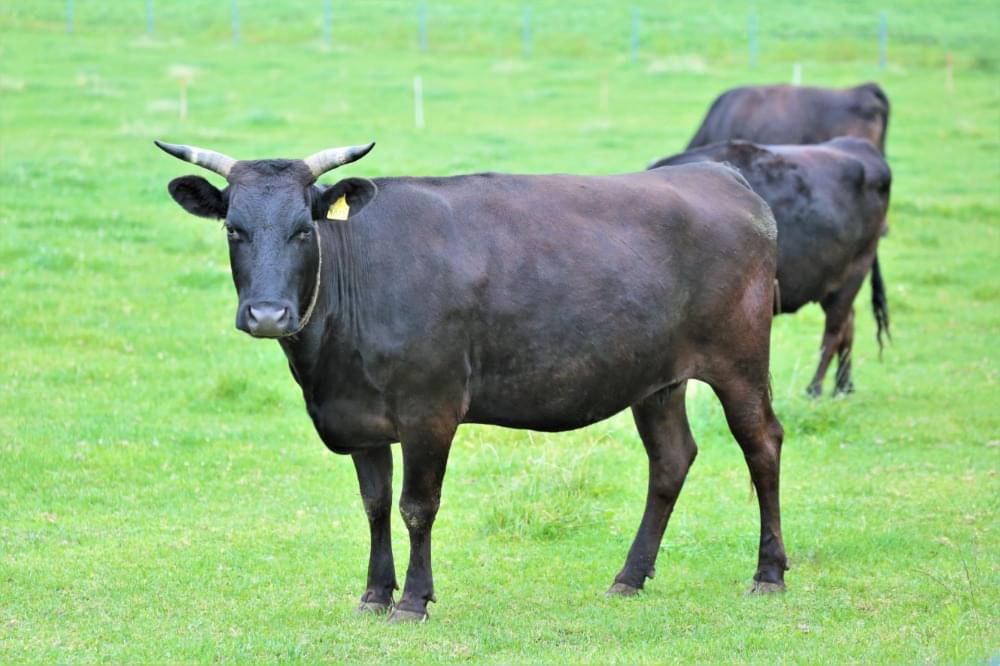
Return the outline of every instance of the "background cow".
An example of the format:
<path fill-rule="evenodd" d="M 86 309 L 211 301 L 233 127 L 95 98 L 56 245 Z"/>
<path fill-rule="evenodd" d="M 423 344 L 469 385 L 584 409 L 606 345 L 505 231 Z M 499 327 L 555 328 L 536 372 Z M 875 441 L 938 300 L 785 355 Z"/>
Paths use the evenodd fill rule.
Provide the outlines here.
<path fill-rule="evenodd" d="M 835 350 L 839 356 L 835 393 L 852 392 L 851 356 L 854 334 L 854 300 L 867 273 L 871 271 L 872 304 L 877 326 L 877 338 L 881 349 L 883 332 L 888 333 L 889 321 L 887 303 L 876 252 L 879 240 L 884 231 L 892 176 L 883 156 L 866 140 L 842 138 L 812 146 L 765 146 L 743 141 L 721 142 L 659 160 L 649 168 L 708 161 L 728 163 L 737 168 L 771 207 L 778 226 L 778 278 L 781 312 L 793 313 L 810 301 L 820 303 L 826 315 L 819 366 L 808 388 L 810 395 L 820 396 L 824 377 Z"/>
<path fill-rule="evenodd" d="M 196 175 L 172 180 L 171 197 L 192 214 L 226 220 L 233 277 L 239 297 L 237 326 L 257 337 L 278 337 L 320 437 L 333 452 L 352 454 L 371 531 L 371 557 L 361 610 L 388 611 L 397 585 L 389 529 L 392 465 L 390 443 L 401 442 L 404 465 L 400 510 L 410 535 L 410 560 L 403 594 L 391 620 L 425 619 L 427 603 L 434 600 L 430 540 L 452 438 L 459 423 L 482 423 L 549 431 L 577 429 L 631 407 L 649 458 L 648 498 L 637 536 L 609 594 L 633 595 L 652 574 L 664 529 L 696 450 L 685 412 L 685 386 L 691 377 L 710 383 L 722 402 L 731 430 L 742 448 L 760 501 L 761 529 L 755 591 L 782 589 L 786 560 L 780 526 L 778 478 L 782 429 L 771 408 L 768 381 L 769 342 L 776 257 L 776 227 L 769 209 L 734 169 L 709 163 L 607 177 L 474 175 L 445 178 L 350 178 L 324 189 L 313 184 L 322 173 L 364 155 L 371 146 L 324 151 L 305 160 L 240 161 L 198 148 L 158 144 L 168 153 L 218 172 L 229 182 L 222 191 Z"/>
<path fill-rule="evenodd" d="M 817 144 L 842 136 L 853 136 L 869 140 L 884 154 L 890 102 L 881 87 L 872 82 L 851 88 L 841 89 L 781 85 L 738 87 L 725 92 L 714 101 L 700 127 L 689 144 L 690 149 L 725 140 L 740 139 L 762 144 Z"/>

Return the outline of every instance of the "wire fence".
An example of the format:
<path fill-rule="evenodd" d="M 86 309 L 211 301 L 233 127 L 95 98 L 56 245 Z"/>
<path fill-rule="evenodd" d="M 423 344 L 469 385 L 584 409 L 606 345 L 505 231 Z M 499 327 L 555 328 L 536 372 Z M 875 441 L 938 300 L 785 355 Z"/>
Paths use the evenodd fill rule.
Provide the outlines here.
<path fill-rule="evenodd" d="M 711 61 L 744 61 L 750 67 L 771 61 L 866 61 L 885 67 L 891 64 L 921 65 L 941 62 L 945 52 L 961 49 L 980 51 L 981 58 L 992 59 L 998 11 L 973 11 L 961 1 L 936 6 L 937 21 L 932 25 L 911 16 L 927 17 L 925 12 L 912 12 L 913 2 L 886 8 L 864 0 L 852 3 L 852 12 L 833 15 L 807 3 L 785 1 L 754 7 L 739 3 L 636 1 L 630 4 L 613 2 L 569 3 L 546 0 L 488 3 L 470 0 L 288 0 L 278 3 L 260 0 L 64 0 L 31 2 L 0 9 L 4 24 L 58 30 L 62 25 L 68 34 L 96 33 L 163 40 L 207 41 L 245 45 L 273 43 L 308 45 L 348 50 L 363 49 L 401 53 L 535 58 L 598 57 L 631 60 L 694 54 Z"/>

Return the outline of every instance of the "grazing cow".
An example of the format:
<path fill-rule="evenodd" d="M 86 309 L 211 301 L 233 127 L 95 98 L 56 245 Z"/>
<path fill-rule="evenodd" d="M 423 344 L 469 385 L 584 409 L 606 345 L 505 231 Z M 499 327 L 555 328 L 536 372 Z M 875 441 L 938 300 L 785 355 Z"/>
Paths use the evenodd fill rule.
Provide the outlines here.
<path fill-rule="evenodd" d="M 871 271 L 872 304 L 877 326 L 877 339 L 881 350 L 883 332 L 889 333 L 888 307 L 876 252 L 879 240 L 886 231 L 886 217 L 892 176 L 884 158 L 868 141 L 846 137 L 811 146 L 765 146 L 743 141 L 721 142 L 659 160 L 649 168 L 704 162 L 724 162 L 736 167 L 771 208 L 778 225 L 778 261 L 777 276 L 780 298 L 780 312 L 793 313 L 809 302 L 819 302 L 826 315 L 819 366 L 808 388 L 809 395 L 820 396 L 824 377 L 835 350 L 839 357 L 835 393 L 852 392 L 851 353 L 854 335 L 854 300 L 867 274 Z"/>
<path fill-rule="evenodd" d="M 743 450 L 759 498 L 761 526 L 755 591 L 782 590 L 786 559 L 780 528 L 778 481 L 782 429 L 771 408 L 768 381 L 769 340 L 776 259 L 776 227 L 769 209 L 734 169 L 712 163 L 605 177 L 482 174 L 439 178 L 346 178 L 329 187 L 314 184 L 321 174 L 366 155 L 370 146 L 326 150 L 304 160 L 237 161 L 212 151 L 157 142 L 166 152 L 224 175 L 229 184 L 222 191 L 197 175 L 177 178 L 168 185 L 173 199 L 193 215 L 225 219 L 232 272 L 239 300 L 235 325 L 254 336 L 279 339 L 319 436 L 331 451 L 352 455 L 370 525 L 371 547 L 367 585 L 359 611 L 392 611 L 390 621 L 425 620 L 428 602 L 435 600 L 431 571 L 431 527 L 438 509 L 450 445 L 459 423 L 479 423 L 560 432 L 598 422 L 630 406 L 649 458 L 648 498 L 638 534 L 609 594 L 634 595 L 652 573 L 665 526 L 696 450 L 683 405 L 687 380 L 697 378 L 711 384 L 722 403 L 733 435 Z M 396 578 L 390 539 L 392 443 L 401 442 L 404 467 L 400 510 L 410 538 L 410 557 L 403 595 L 392 609 Z"/>
<path fill-rule="evenodd" d="M 818 144 L 844 135 L 868 139 L 884 154 L 889 111 L 889 101 L 883 90 L 876 83 L 867 83 L 853 88 L 835 89 L 781 85 L 741 87 L 726 91 L 714 101 L 700 127 L 688 146 L 688 150 L 721 141 L 740 139 L 762 144 Z"/>

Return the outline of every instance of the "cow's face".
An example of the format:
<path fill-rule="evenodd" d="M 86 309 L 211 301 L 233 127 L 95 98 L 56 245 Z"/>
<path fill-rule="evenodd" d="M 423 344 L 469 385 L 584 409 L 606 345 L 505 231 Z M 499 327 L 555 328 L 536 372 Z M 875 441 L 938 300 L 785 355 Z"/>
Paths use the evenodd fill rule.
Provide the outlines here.
<path fill-rule="evenodd" d="M 277 338 L 297 333 L 306 323 L 317 295 L 321 257 L 316 219 L 330 206 L 329 194 L 314 186 L 317 168 L 306 160 L 261 160 L 257 161 L 235 161 L 225 164 L 225 175 L 230 185 L 221 191 L 200 176 L 186 176 L 172 180 L 167 188 L 175 201 L 191 214 L 223 220 L 228 240 L 232 275 L 239 299 L 236 317 L 236 327 L 256 337 Z M 192 149 L 197 158 L 210 152 Z"/>

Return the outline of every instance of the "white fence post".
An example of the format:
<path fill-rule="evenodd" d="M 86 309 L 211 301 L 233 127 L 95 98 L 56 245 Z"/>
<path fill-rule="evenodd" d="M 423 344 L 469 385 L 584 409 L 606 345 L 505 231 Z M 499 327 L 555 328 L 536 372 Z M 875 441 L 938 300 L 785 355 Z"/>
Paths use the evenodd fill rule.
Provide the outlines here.
<path fill-rule="evenodd" d="M 413 85 L 414 93 L 414 102 L 415 124 L 416 128 L 421 129 L 424 127 L 423 91 L 422 82 L 422 77 L 418 75 L 414 77 Z"/>

